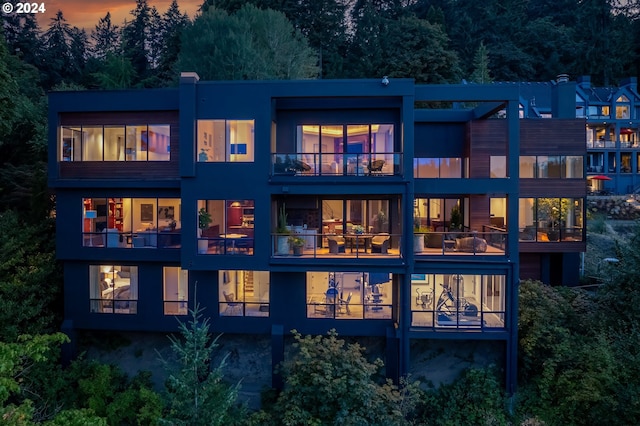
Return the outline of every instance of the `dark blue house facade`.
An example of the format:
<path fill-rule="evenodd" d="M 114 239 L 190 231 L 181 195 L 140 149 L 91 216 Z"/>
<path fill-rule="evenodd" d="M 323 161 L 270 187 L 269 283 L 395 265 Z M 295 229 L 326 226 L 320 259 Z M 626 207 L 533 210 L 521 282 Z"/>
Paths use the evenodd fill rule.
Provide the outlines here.
<path fill-rule="evenodd" d="M 57 258 L 64 263 L 65 331 L 70 334 L 79 329 L 175 332 L 178 322 L 197 301 L 211 321 L 213 331 L 271 336 L 273 366 L 284 358 L 284 338 L 293 328 L 304 334 L 324 333 L 333 328 L 344 336 L 375 336 L 385 339 L 387 375 L 395 379 L 409 371 L 411 341 L 418 339 L 493 340 L 504 349 L 507 389 L 516 388 L 518 279 L 537 278 L 554 284 L 577 280 L 579 253 L 585 249 L 584 204 L 585 120 L 575 119 L 575 84 L 554 83 L 554 117 L 546 119 L 520 119 L 518 88 L 475 85 L 417 85 L 403 78 L 382 85 L 379 80 L 200 82 L 196 74 L 182 73 L 179 88 L 135 91 L 59 92 L 50 94 L 50 182 L 57 199 Z"/>

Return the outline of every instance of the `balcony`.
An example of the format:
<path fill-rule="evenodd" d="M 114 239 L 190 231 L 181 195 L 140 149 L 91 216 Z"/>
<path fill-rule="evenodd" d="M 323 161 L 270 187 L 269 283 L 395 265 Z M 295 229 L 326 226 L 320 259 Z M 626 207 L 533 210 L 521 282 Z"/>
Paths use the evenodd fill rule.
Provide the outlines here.
<path fill-rule="evenodd" d="M 149 231 L 125 232 L 114 229 L 105 229 L 101 232 L 82 232 L 83 247 L 108 248 L 151 249 L 181 249 L 181 229 L 165 229 Z"/>
<path fill-rule="evenodd" d="M 524 242 L 541 242 L 545 243 L 564 242 L 579 242 L 583 241 L 584 229 L 578 226 L 570 227 L 556 227 L 528 225 L 528 226 L 519 229 L 519 241 Z"/>
<path fill-rule="evenodd" d="M 402 174 L 402 153 L 382 153 L 280 153 L 272 154 L 272 175 L 277 176 L 398 176 Z"/>
<path fill-rule="evenodd" d="M 351 258 L 355 259 L 364 258 L 400 258 L 402 254 L 401 249 L 401 234 L 334 234 L 308 234 L 272 234 L 272 257 L 279 258 L 288 257 L 307 258 Z"/>
<path fill-rule="evenodd" d="M 615 148 L 616 146 L 616 141 L 614 140 L 587 140 L 587 148 L 590 149 L 594 149 Z"/>
<path fill-rule="evenodd" d="M 482 232 L 470 231 L 428 232 L 414 233 L 414 254 L 417 256 L 437 256 L 462 255 L 466 256 L 487 255 L 498 255 L 505 256 L 507 249 L 507 231 L 501 228 L 485 225 Z"/>

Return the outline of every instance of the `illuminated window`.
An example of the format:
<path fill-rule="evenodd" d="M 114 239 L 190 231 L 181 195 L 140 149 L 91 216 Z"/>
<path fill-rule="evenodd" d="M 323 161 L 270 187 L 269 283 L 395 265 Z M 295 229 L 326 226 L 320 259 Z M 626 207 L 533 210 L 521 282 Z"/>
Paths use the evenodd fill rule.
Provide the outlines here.
<path fill-rule="evenodd" d="M 455 274 L 411 274 L 411 310 L 411 326 L 420 327 L 454 329 L 486 329 L 505 328 L 505 297 L 506 277 L 501 275 Z"/>
<path fill-rule="evenodd" d="M 198 254 L 221 255 L 254 255 L 254 200 L 199 200 L 197 206 L 198 215 L 196 219 L 198 224 Z"/>
<path fill-rule="evenodd" d="M 64 126 L 60 128 L 60 161 L 117 161 L 121 162 L 138 161 L 170 161 L 170 126 L 158 124 L 150 125 L 113 125 L 101 126 L 95 125 L 73 126 Z"/>
<path fill-rule="evenodd" d="M 268 271 L 228 270 L 221 270 L 219 274 L 218 297 L 219 295 L 219 316 L 227 316 L 268 317 L 270 309 L 270 280 Z"/>
<path fill-rule="evenodd" d="M 83 214 L 82 225 L 83 247 L 120 248 L 158 248 L 173 249 L 181 247 L 181 200 L 177 198 L 83 198 L 82 203 Z"/>
<path fill-rule="evenodd" d="M 90 307 L 91 312 L 100 313 L 131 314 L 137 314 L 138 286 L 138 268 L 134 266 L 104 265 L 89 265 Z"/>
<path fill-rule="evenodd" d="M 188 315 L 188 271 L 177 267 L 163 267 L 163 301 L 164 305 L 163 309 L 165 315 Z"/>
<path fill-rule="evenodd" d="M 254 162 L 254 120 L 198 120 L 197 125 L 197 162 Z"/>
<path fill-rule="evenodd" d="M 307 318 L 347 320 L 378 319 L 391 319 L 392 313 L 393 275 L 388 273 L 346 272 L 327 272 L 316 271 L 307 273 L 306 279 L 307 299 Z"/>

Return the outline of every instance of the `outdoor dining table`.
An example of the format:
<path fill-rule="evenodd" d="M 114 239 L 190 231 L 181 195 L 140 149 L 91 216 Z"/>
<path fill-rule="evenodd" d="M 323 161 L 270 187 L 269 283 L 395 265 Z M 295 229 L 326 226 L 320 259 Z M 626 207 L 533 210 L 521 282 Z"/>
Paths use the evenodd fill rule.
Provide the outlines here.
<path fill-rule="evenodd" d="M 363 247 L 366 254 L 368 248 L 370 248 L 373 235 L 371 234 L 345 234 L 344 236 L 350 248 L 352 253 L 355 246 L 357 252 L 361 246 Z"/>

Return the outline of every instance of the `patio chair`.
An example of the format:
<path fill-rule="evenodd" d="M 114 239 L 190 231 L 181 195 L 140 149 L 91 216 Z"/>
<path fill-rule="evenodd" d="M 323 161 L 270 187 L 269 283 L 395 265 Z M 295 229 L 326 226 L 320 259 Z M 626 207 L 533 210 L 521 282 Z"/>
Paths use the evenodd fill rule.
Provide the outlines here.
<path fill-rule="evenodd" d="M 338 236 L 328 236 L 327 239 L 329 247 L 329 252 L 333 254 L 344 253 L 345 253 L 345 241 L 344 237 Z"/>
<path fill-rule="evenodd" d="M 376 253 L 387 254 L 388 252 L 390 237 L 390 235 L 386 233 L 381 233 L 372 237 L 371 244 L 371 253 Z"/>
<path fill-rule="evenodd" d="M 223 315 L 234 315 L 234 311 L 237 311 L 237 315 L 241 315 L 242 311 L 242 306 L 240 302 L 236 301 L 234 293 L 227 294 L 224 290 L 223 295 L 225 299 L 227 305 Z"/>
<path fill-rule="evenodd" d="M 379 159 L 377 160 L 372 160 L 367 166 L 368 171 L 369 169 L 369 174 L 380 173 L 382 172 L 382 169 L 385 163 L 385 160 Z"/>

